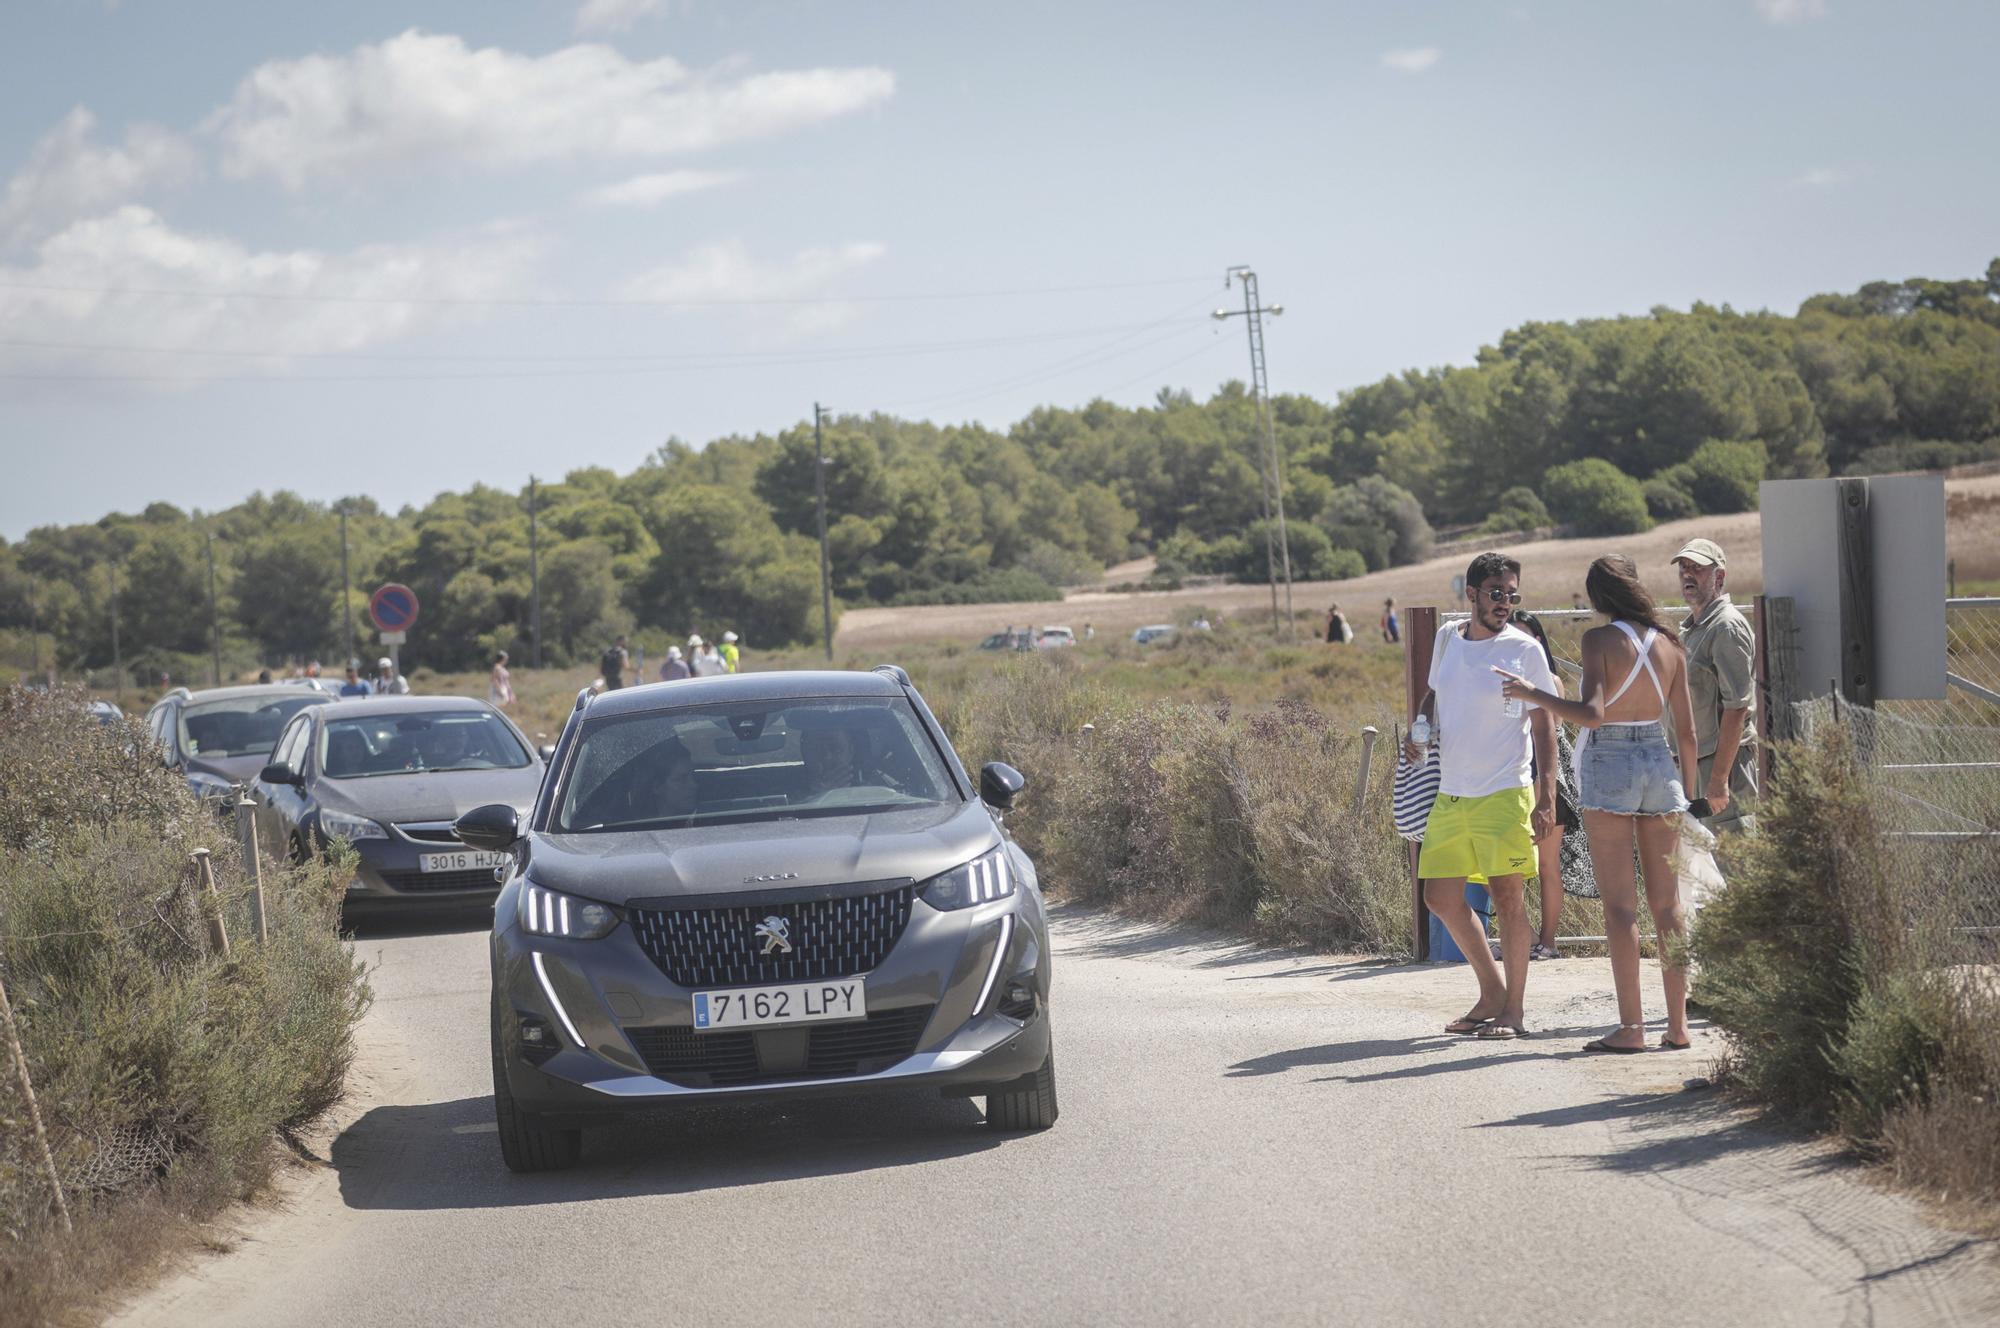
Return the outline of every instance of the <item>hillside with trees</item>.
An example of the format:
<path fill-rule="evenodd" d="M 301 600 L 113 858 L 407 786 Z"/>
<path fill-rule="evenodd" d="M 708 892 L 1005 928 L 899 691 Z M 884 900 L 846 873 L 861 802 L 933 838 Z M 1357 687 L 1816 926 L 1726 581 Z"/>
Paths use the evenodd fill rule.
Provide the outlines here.
<path fill-rule="evenodd" d="M 1977 280 L 1880 282 L 1807 300 L 1794 316 L 1715 307 L 1513 328 L 1468 365 L 1408 372 L 1325 399 L 1297 393 L 1273 400 L 1296 576 L 1334 579 L 1424 558 L 1437 528 L 1623 534 L 1662 520 L 1753 508 L 1759 479 L 1935 468 L 2000 457 L 2000 258 Z M 1040 407 L 1005 431 L 872 415 L 834 418 L 825 433 L 832 578 L 845 606 L 1051 598 L 1125 557 L 1156 555 L 1161 578 L 1202 573 L 1261 579 L 1264 574 L 1255 402 L 1233 381 L 1204 401 L 1166 389 L 1148 406 Z M 470 668 L 501 647 L 527 659 L 531 620 L 528 494 L 478 486 L 390 514 L 365 495 L 320 505 L 281 491 L 200 516 L 163 504 L 81 525 L 39 528 L 0 549 L 0 650 L 23 671 L 35 650 L 67 671 L 109 666 L 114 586 L 123 655 L 135 677 L 201 677 L 209 647 L 209 562 L 212 549 L 225 661 L 231 668 L 344 655 L 339 514 L 346 511 L 356 621 L 365 587 L 397 579 L 419 590 L 426 612 L 405 653 L 411 666 Z M 619 630 L 734 630 L 760 646 L 816 641 L 819 628 L 813 434 L 808 422 L 778 434 L 667 443 L 631 474 L 580 468 L 537 492 L 543 659 L 554 664 L 590 658 Z"/>

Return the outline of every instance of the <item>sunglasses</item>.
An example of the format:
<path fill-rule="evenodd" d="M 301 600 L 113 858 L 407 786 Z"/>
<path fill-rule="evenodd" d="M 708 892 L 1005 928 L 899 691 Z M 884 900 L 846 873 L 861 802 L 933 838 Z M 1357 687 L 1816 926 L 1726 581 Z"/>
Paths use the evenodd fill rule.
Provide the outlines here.
<path fill-rule="evenodd" d="M 1517 592 L 1510 592 L 1501 588 L 1492 588 L 1481 591 L 1490 603 L 1501 604 L 1520 605 L 1522 596 Z"/>

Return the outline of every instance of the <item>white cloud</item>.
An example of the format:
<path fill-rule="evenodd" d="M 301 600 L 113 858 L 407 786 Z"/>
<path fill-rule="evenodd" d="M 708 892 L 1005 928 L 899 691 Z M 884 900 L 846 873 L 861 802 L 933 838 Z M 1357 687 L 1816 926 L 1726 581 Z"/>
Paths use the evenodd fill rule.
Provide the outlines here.
<path fill-rule="evenodd" d="M 607 45 L 579 44 L 537 58 L 493 48 L 469 49 L 461 37 L 412 32 L 342 55 L 271 61 L 253 70 L 205 125 L 222 139 L 224 169 L 233 176 L 271 175 L 295 190 L 313 179 L 354 176 L 384 168 L 448 167 L 463 163 L 498 169 L 579 158 L 623 159 L 686 153 L 781 133 L 879 104 L 894 93 L 894 75 L 881 68 L 815 68 L 738 76 L 733 70 L 693 71 L 670 58 L 635 63 Z"/>
<path fill-rule="evenodd" d="M 1394 49 L 1384 52 L 1379 60 L 1383 67 L 1405 74 L 1420 74 L 1430 69 L 1441 59 L 1442 51 L 1436 47 Z"/>
<path fill-rule="evenodd" d="M 1814 167 L 1793 178 L 1792 183 L 1797 186 L 1816 188 L 1827 188 L 1847 183 L 1852 177 L 1851 173 L 1841 168 L 1829 167 Z"/>
<path fill-rule="evenodd" d="M 130 127 L 121 147 L 95 143 L 96 117 L 86 108 L 78 106 L 37 143 L 0 198 L 0 249 L 21 248 L 77 219 L 139 196 L 152 187 L 183 182 L 196 172 L 196 155 L 188 143 L 173 132 L 148 123 Z"/>
<path fill-rule="evenodd" d="M 615 184 L 600 187 L 586 192 L 579 201 L 594 207 L 653 207 L 671 198 L 737 183 L 745 174 L 739 171 L 710 171 L 689 169 L 637 176 Z"/>
<path fill-rule="evenodd" d="M 741 241 L 729 240 L 698 247 L 672 262 L 633 277 L 619 292 L 624 298 L 666 301 L 770 303 L 780 305 L 801 300 L 784 312 L 783 327 L 794 336 L 820 335 L 843 327 L 859 313 L 856 304 L 820 297 L 842 277 L 876 263 L 886 252 L 886 246 L 872 241 L 808 248 L 781 262 L 761 262 L 751 257 Z"/>
<path fill-rule="evenodd" d="M 577 15 L 576 26 L 579 32 L 623 31 L 630 28 L 639 19 L 659 11 L 664 7 L 665 0 L 587 0 Z"/>
<path fill-rule="evenodd" d="M 1775 25 L 1789 25 L 1824 17 L 1827 11 L 1825 0 L 1752 0 L 1753 6 L 1766 22 Z"/>
<path fill-rule="evenodd" d="M 344 253 L 251 250 L 229 238 L 176 231 L 151 209 L 129 204 L 101 217 L 75 223 L 42 243 L 32 264 L 0 267 L 0 321 L 10 340 L 40 343 L 48 349 L 7 348 L 7 364 L 16 373 L 132 375 L 176 384 L 214 376 L 281 375 L 293 364 L 267 357 L 350 352 L 485 312 L 480 302 L 519 289 L 539 258 L 540 244 L 523 231 L 499 226 L 443 244 L 370 246 Z M 259 298 L 224 298 L 190 292 L 256 293 Z M 160 353 L 87 349 L 138 346 Z"/>

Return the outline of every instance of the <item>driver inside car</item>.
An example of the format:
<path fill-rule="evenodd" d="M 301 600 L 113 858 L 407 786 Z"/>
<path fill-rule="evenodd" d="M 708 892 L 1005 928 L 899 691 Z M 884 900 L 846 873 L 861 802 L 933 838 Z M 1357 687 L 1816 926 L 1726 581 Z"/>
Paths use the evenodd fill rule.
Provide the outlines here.
<path fill-rule="evenodd" d="M 645 812 L 654 817 L 681 817 L 693 815 L 697 809 L 694 757 L 678 738 L 669 738 L 656 745 L 648 755 L 651 768 L 648 783 L 652 806 Z"/>
<path fill-rule="evenodd" d="M 846 728 L 812 728 L 803 732 L 801 745 L 807 796 L 813 797 L 835 790 L 853 787 L 862 782 L 860 775 L 862 746 L 859 735 Z"/>

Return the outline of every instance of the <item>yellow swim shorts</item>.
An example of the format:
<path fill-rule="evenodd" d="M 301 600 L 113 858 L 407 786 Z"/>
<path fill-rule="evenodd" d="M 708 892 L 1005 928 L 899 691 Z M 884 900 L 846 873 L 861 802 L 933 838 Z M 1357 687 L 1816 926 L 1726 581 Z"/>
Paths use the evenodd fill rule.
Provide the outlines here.
<path fill-rule="evenodd" d="M 1419 858 L 1418 875 L 1425 879 L 1466 877 L 1485 879 L 1513 875 L 1533 875 L 1537 871 L 1531 821 L 1535 790 L 1523 786 L 1472 799 L 1439 794 L 1429 815 Z"/>

